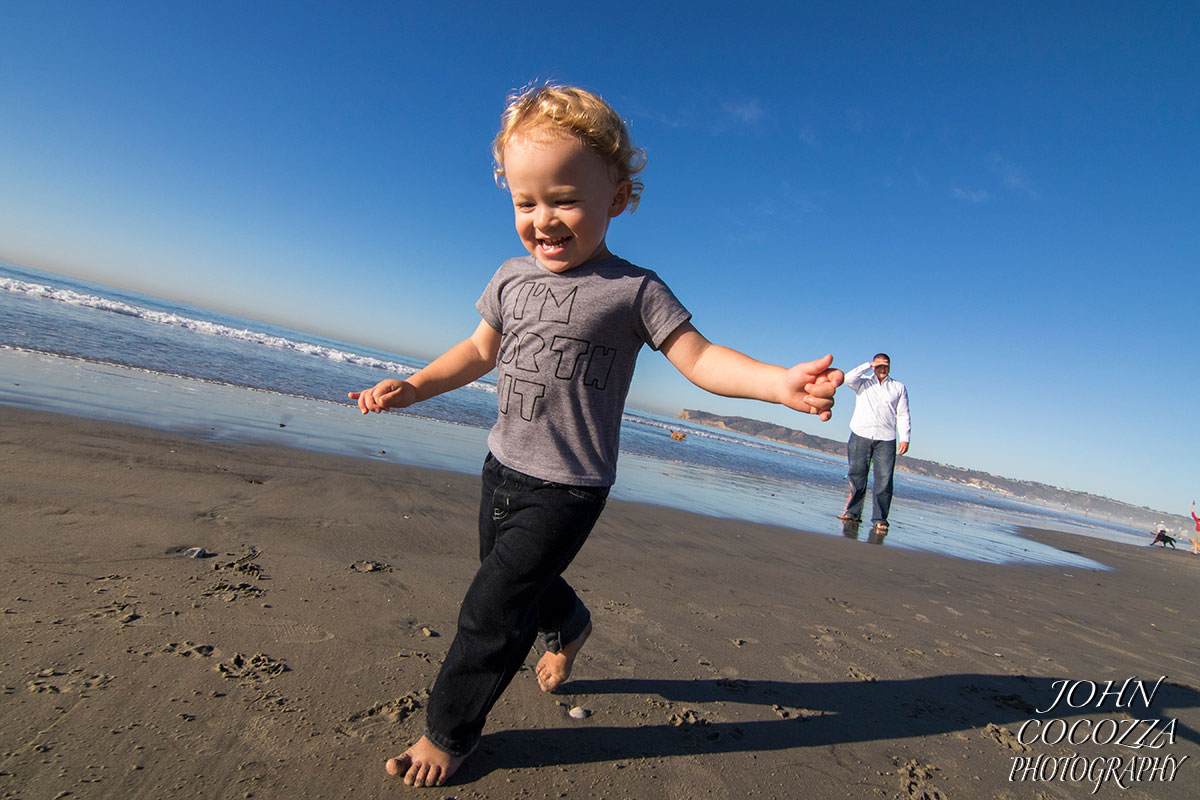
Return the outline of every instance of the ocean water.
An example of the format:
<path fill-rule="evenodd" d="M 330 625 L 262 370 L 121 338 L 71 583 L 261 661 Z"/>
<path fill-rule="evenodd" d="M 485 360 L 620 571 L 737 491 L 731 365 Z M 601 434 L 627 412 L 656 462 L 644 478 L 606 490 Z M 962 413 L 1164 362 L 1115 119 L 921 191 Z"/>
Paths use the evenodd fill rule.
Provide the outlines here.
<path fill-rule="evenodd" d="M 470 473 L 477 473 L 486 451 L 486 434 L 496 415 L 495 383 L 487 378 L 404 411 L 363 417 L 346 398 L 347 392 L 373 385 L 384 377 L 410 375 L 426 363 L 416 358 L 20 266 L 0 261 L 0 403 L 180 431 L 215 440 L 258 441 Z M 627 408 L 623 421 L 621 458 L 612 497 L 679 508 L 719 517 L 761 522 L 843 536 L 842 526 L 833 518 L 843 507 L 847 484 L 843 459 Z M 897 472 L 890 534 L 880 543 L 862 533 L 861 544 L 933 551 L 991 563 L 1036 563 L 1083 569 L 1104 568 L 1081 555 L 1035 543 L 1017 535 L 1018 526 L 1046 527 L 1141 545 L 1146 535 L 1113 522 Z M 680 443 L 669 437 L 672 430 L 688 434 Z"/>

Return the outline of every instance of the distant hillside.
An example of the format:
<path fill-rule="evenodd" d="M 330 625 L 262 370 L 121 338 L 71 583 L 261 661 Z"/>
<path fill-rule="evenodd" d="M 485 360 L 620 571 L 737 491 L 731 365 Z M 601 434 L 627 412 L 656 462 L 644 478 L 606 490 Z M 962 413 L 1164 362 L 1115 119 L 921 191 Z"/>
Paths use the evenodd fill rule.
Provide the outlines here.
<path fill-rule="evenodd" d="M 906 456 L 897 460 L 897 470 L 1053 506 L 1066 507 L 1127 525 L 1135 530 L 1148 530 L 1163 519 L 1173 531 L 1191 531 L 1191 518 L 1168 515 L 1162 512 L 1087 493 L 1078 492 L 1034 482 L 1006 478 L 979 471 Z M 846 457 L 846 443 L 813 435 L 767 422 L 736 416 L 722 416 L 696 410 L 685 409 L 676 415 L 678 419 L 753 436 L 842 457 Z"/>

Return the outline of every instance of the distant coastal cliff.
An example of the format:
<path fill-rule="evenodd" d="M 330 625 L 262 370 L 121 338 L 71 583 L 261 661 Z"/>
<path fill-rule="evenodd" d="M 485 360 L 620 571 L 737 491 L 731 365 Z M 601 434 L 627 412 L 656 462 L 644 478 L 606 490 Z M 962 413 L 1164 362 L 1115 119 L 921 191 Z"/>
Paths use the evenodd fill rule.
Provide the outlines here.
<path fill-rule="evenodd" d="M 1173 530 L 1185 532 L 1191 529 L 1191 520 L 1144 507 L 1135 506 L 1105 497 L 1055 487 L 1035 482 L 1007 478 L 980 471 L 905 456 L 897 460 L 897 470 L 1018 498 L 1053 507 L 1068 508 L 1128 525 L 1136 530 L 1149 529 L 1163 519 Z M 736 416 L 721 416 L 698 410 L 684 409 L 675 416 L 679 419 L 842 457 L 846 456 L 846 443 L 813 435 L 767 422 Z"/>

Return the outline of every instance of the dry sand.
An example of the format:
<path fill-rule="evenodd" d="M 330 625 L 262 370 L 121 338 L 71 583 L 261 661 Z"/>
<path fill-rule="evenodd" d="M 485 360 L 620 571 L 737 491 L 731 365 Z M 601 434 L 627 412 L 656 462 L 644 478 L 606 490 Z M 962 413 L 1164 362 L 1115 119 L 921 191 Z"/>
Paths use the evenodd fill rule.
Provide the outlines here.
<path fill-rule="evenodd" d="M 988 565 L 856 541 L 613 501 L 568 576 L 593 611 L 595 629 L 563 694 L 540 693 L 529 660 L 490 718 L 482 746 L 447 787 L 413 790 L 387 775 L 382 764 L 420 734 L 426 691 L 452 638 L 458 602 L 474 571 L 477 478 L 284 449 L 208 442 L 163 432 L 13 409 L 0 409 L 0 687 L 0 796 L 7 798 L 738 798 L 1091 797 L 1097 764 L 1115 766 L 1095 797 L 1200 797 L 1200 628 L 1195 614 L 1200 556 L 1049 532 L 1028 534 L 1115 568 L 1109 571 Z M 1060 681 L 1154 681 L 1165 675 L 1152 704 L 1051 709 Z M 1013 765 L 1073 755 L 1074 780 L 1010 781 Z M 1102 744 L 1021 744 L 1017 732 L 1032 736 L 1059 719 Z M 1103 727 L 1129 729 L 1135 719 L 1160 719 L 1116 744 Z M 577 705 L 591 713 L 580 721 L 567 715 Z M 190 559 L 192 546 L 216 555 Z"/>

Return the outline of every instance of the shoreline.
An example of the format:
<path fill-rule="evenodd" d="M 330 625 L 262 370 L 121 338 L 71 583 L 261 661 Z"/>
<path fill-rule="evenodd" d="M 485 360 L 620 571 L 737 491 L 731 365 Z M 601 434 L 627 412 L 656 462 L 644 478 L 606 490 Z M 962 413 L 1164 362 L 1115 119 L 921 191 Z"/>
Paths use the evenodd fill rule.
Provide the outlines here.
<path fill-rule="evenodd" d="M 476 475 L 486 452 L 487 429 L 396 413 L 363 418 L 350 405 L 269 394 L 256 390 L 35 353 L 0 351 L 0 364 L 7 378 L 0 388 L 0 405 L 37 409 L 124 424 L 144 424 L 163 431 L 177 431 L 215 442 L 242 441 L 303 448 L 311 451 Z M 844 532 L 833 516 L 844 501 L 844 485 L 806 475 L 806 457 L 800 457 L 795 476 L 751 474 L 623 452 L 613 497 L 730 518 L 774 524 L 840 537 Z M 953 553 L 963 558 L 1000 563 L 1011 561 L 1076 565 L 1080 559 L 1018 537 L 1014 526 L 1032 520 L 1108 537 L 1131 538 L 1125 531 L 1063 518 L 1052 510 L 999 505 L 981 499 L 971 514 L 949 509 L 941 498 L 924 503 L 922 484 L 903 485 L 888 541 L 890 547 Z M 973 496 L 962 501 L 976 505 Z"/>
<path fill-rule="evenodd" d="M 1049 509 L 1052 503 L 1066 508 L 1081 506 L 1114 523 L 1118 517 L 1131 529 L 1154 526 L 1154 519 L 1170 519 L 1176 530 L 1189 531 L 1191 522 L 1189 517 L 1134 505 L 1124 501 L 1078 490 L 1061 488 L 1037 482 L 996 475 L 979 470 L 908 456 L 896 462 L 896 471 L 916 478 L 947 483 L 963 489 L 981 491 Z M 682 409 L 674 418 L 694 424 L 808 450 L 814 453 L 845 459 L 846 449 L 843 442 L 751 418 L 723 416 L 693 409 Z"/>
<path fill-rule="evenodd" d="M 1105 571 L 985 563 L 614 500 L 567 575 L 593 612 L 595 629 L 561 695 L 540 693 L 532 674 L 534 653 L 495 708 L 479 750 L 437 798 L 786 797 L 803 785 L 812 796 L 1055 797 L 1091 796 L 1087 782 L 1008 780 L 1018 758 L 1185 756 L 1177 776 L 1137 786 L 1148 798 L 1190 797 L 1200 761 L 1200 666 L 1194 654 L 1200 626 L 1187 603 L 1200 576 L 1200 558 L 1047 530 L 1026 533 L 1109 566 Z M 409 791 L 384 772 L 382 763 L 420 735 L 424 697 L 453 634 L 457 605 L 474 571 L 477 477 L 264 445 L 211 442 L 151 429 L 0 407 L 3 594 L 0 598 L 0 737 L 6 743 L 0 797 L 81 796 L 202 798 L 389 797 Z M 1016 732 L 1054 701 L 1056 681 L 1154 681 L 1166 674 L 1152 708 L 1060 708 L 1046 718 L 1068 721 L 1138 718 L 1177 719 L 1173 742 L 1150 753 L 1109 745 L 1020 744 Z M 212 558 L 186 558 L 188 547 L 204 547 Z M 583 721 L 566 715 L 576 705 L 591 712 Z"/>

